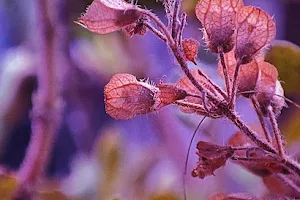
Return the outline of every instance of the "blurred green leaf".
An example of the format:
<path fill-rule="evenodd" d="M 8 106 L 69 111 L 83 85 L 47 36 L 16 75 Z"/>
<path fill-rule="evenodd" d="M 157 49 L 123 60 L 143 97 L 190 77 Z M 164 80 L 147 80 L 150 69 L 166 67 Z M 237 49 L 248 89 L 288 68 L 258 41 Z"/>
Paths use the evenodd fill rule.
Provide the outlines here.
<path fill-rule="evenodd" d="M 14 176 L 1 174 L 0 177 L 0 194 L 1 200 L 10 200 L 17 186 L 17 180 Z"/>
<path fill-rule="evenodd" d="M 299 94 L 299 87 L 298 89 L 300 78 L 300 48 L 294 44 L 289 42 L 283 41 L 275 41 L 268 52 L 267 53 L 265 57 L 265 60 L 276 66 L 277 70 L 278 69 L 280 80 L 284 81 L 283 87 L 286 93 L 290 95 L 291 94 Z"/>
<path fill-rule="evenodd" d="M 299 141 L 300 137 L 300 111 L 296 111 L 291 115 L 290 114 L 289 119 L 287 119 L 285 124 L 284 124 L 282 132 L 284 133 L 288 144 L 298 141 Z"/>

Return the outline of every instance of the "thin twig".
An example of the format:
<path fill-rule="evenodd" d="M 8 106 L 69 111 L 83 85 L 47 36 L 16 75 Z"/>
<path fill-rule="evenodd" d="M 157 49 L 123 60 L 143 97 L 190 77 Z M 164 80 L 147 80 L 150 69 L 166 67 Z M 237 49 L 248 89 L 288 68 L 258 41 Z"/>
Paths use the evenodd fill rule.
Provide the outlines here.
<path fill-rule="evenodd" d="M 236 98 L 236 96 L 238 85 L 238 81 L 237 83 L 240 68 L 241 64 L 241 60 L 238 60 L 236 64 L 235 72 L 234 75 L 233 79 L 232 88 L 231 95 L 229 101 L 229 107 L 233 110 L 234 110 Z"/>
<path fill-rule="evenodd" d="M 229 78 L 229 74 L 228 73 L 226 64 L 224 56 L 224 53 L 221 47 L 218 48 L 221 63 L 222 65 L 223 72 L 225 80 L 225 84 L 227 93 L 227 98 L 231 97 L 230 89 L 231 89 Z"/>
<path fill-rule="evenodd" d="M 165 42 L 167 42 L 167 40 L 165 36 L 151 24 L 147 22 L 142 23 L 151 31 L 159 38 Z"/>
<path fill-rule="evenodd" d="M 201 125 L 204 121 L 206 117 L 206 116 L 202 118 L 195 130 L 190 141 L 188 148 L 186 157 L 184 170 L 183 177 L 184 194 L 184 200 L 188 199 L 187 198 L 187 194 L 186 179 L 187 169 L 189 158 L 189 156 L 192 144 L 195 137 Z"/>
<path fill-rule="evenodd" d="M 247 91 L 239 92 L 239 94 L 251 94 L 260 93 L 267 94 L 271 94 L 275 96 L 283 98 L 284 100 L 290 103 L 296 107 L 296 108 L 300 109 L 300 105 L 297 103 L 288 98 L 281 95 L 268 92 L 266 92 L 253 90 L 251 91 Z"/>
<path fill-rule="evenodd" d="M 272 127 L 276 141 L 277 145 L 278 152 L 280 157 L 284 157 L 285 153 L 282 140 L 282 136 L 281 136 L 277 121 L 275 115 L 271 106 L 268 106 L 268 113 L 269 117 Z"/>
<path fill-rule="evenodd" d="M 174 5 L 174 10 L 172 14 L 172 37 L 176 40 L 178 36 L 179 26 L 179 14 L 181 6 L 182 0 L 175 0 Z"/>
<path fill-rule="evenodd" d="M 285 182 L 285 184 L 286 184 L 288 185 L 296 191 L 297 191 L 298 194 L 300 194 L 300 187 L 292 180 L 287 176 L 286 176 L 282 174 L 278 173 L 279 174 L 276 174 L 279 178 Z"/>
<path fill-rule="evenodd" d="M 270 143 L 272 142 L 271 137 L 267 129 L 263 116 L 262 112 L 260 108 L 259 104 L 255 95 L 252 95 L 251 98 L 251 100 L 256 112 L 262 127 L 263 131 L 268 142 Z"/>
<path fill-rule="evenodd" d="M 214 88 L 217 92 L 218 92 L 226 99 L 228 98 L 226 94 L 221 87 L 220 87 L 216 84 L 203 72 L 199 69 L 198 68 L 198 73 L 199 75 L 204 77 Z"/>
<path fill-rule="evenodd" d="M 180 24 L 179 31 L 177 39 L 177 44 L 180 46 L 182 46 L 183 32 L 186 25 L 187 15 L 186 13 L 182 13 L 181 18 L 181 22 Z"/>

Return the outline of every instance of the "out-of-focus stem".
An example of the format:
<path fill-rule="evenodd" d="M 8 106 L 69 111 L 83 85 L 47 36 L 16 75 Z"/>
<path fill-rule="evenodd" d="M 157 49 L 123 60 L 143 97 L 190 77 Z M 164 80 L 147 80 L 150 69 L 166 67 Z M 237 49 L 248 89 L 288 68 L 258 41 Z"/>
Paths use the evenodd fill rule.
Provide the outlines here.
<path fill-rule="evenodd" d="M 37 70 L 38 88 L 33 97 L 32 124 L 32 132 L 31 139 L 28 146 L 25 157 L 18 172 L 19 186 L 15 195 L 16 199 L 26 193 L 30 193 L 30 190 L 35 186 L 37 181 L 47 165 L 49 156 L 52 149 L 52 146 L 59 121 L 60 112 L 59 105 L 59 96 L 57 88 L 56 70 L 54 60 L 54 29 L 51 23 L 48 10 L 49 6 L 46 0 L 35 0 L 36 9 L 37 17 L 36 15 L 37 23 L 36 25 L 37 29 L 37 38 L 38 44 L 37 51 L 38 55 L 36 58 L 38 59 Z"/>

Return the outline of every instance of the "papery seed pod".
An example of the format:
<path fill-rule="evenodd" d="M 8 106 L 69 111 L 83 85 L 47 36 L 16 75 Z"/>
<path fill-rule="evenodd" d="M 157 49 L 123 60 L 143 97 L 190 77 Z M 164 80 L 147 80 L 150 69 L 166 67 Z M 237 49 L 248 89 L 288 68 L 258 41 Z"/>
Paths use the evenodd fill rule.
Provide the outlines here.
<path fill-rule="evenodd" d="M 233 155 L 234 151 L 229 147 L 216 145 L 208 142 L 200 141 L 197 145 L 197 154 L 199 157 L 199 159 L 197 163 L 197 167 L 192 171 L 192 176 L 194 177 L 198 177 L 202 179 L 210 175 L 214 175 L 214 171 L 221 167 L 225 165 L 227 160 Z"/>
<path fill-rule="evenodd" d="M 109 83 L 105 86 L 104 91 L 105 98 L 106 112 L 112 117 L 116 119 L 123 119 L 123 120 L 132 118 L 136 116 L 136 115 L 150 113 L 155 102 L 155 97 L 159 89 L 147 83 L 137 81 L 136 77 L 132 75 L 128 74 L 115 74 L 111 79 Z"/>
<path fill-rule="evenodd" d="M 125 27 L 135 22 L 140 18 L 141 14 L 140 8 L 132 4 L 127 3 L 123 0 L 94 0 L 90 6 L 87 9 L 86 13 L 77 20 L 76 23 L 93 32 L 101 34 L 105 34 L 120 30 Z"/>
<path fill-rule="evenodd" d="M 198 52 L 198 51 L 200 44 L 198 41 L 192 38 L 188 38 L 190 39 L 185 39 L 182 41 L 182 45 L 184 53 L 186 57 L 186 59 L 192 62 L 196 65 L 195 57 L 196 59 Z"/>
<path fill-rule="evenodd" d="M 252 60 L 250 63 L 244 64 L 240 66 L 240 70 L 237 82 L 238 86 L 238 93 L 241 92 L 243 96 L 249 98 L 249 93 L 245 93 L 243 94 L 242 92 L 252 91 L 256 89 L 258 79 L 260 75 L 260 71 L 257 60 Z M 229 77 L 232 81 L 235 72 L 236 64 L 236 60 L 234 55 L 234 51 L 225 54 L 224 57 Z M 223 71 L 223 67 L 220 60 L 218 64 L 218 70 L 219 74 L 223 79 L 224 77 Z"/>
<path fill-rule="evenodd" d="M 257 83 L 256 91 L 256 96 L 259 103 L 262 109 L 263 113 L 266 113 L 266 108 L 270 105 L 275 93 L 276 89 L 276 83 L 278 79 L 278 72 L 276 68 L 276 67 L 269 63 L 264 61 L 258 63 L 261 73 L 260 77 Z"/>
<path fill-rule="evenodd" d="M 232 50 L 235 42 L 234 34 L 236 26 L 235 22 L 236 18 L 236 13 L 243 5 L 243 0 L 200 0 L 196 6 L 195 12 L 197 17 L 201 22 L 204 29 L 204 36 L 207 43 L 209 49 L 215 53 L 219 53 L 218 48 L 222 48 L 222 51 L 226 53 Z"/>
<path fill-rule="evenodd" d="M 209 197 L 208 200 L 258 200 L 257 198 L 248 194 L 244 193 L 237 193 L 229 194 L 221 193 L 217 193 L 219 194 L 215 194 Z"/>
<path fill-rule="evenodd" d="M 284 91 L 280 83 L 281 82 L 277 80 L 276 83 L 275 92 L 273 97 L 271 101 L 271 105 L 273 108 L 273 112 L 278 116 L 281 112 L 282 108 L 287 106 L 284 98 Z"/>
<path fill-rule="evenodd" d="M 263 181 L 266 186 L 272 194 L 278 195 L 282 197 L 282 196 L 286 196 L 291 198 L 292 199 L 299 199 L 300 197 L 299 189 L 297 192 L 297 189 L 293 188 L 295 187 L 299 188 L 300 186 L 300 182 L 299 177 L 291 174 L 289 175 L 283 175 L 285 176 L 278 174 L 270 174 L 270 175 L 263 178 Z M 290 182 L 291 184 L 287 183 Z"/>
<path fill-rule="evenodd" d="M 241 60 L 242 64 L 249 63 L 261 49 L 265 47 L 275 38 L 276 32 L 276 26 L 274 20 L 264 11 L 258 8 L 251 6 L 245 6 L 239 10 L 237 14 L 237 25 L 236 42 L 235 55 L 237 60 Z"/>
<path fill-rule="evenodd" d="M 183 98 L 187 97 L 187 92 L 184 90 L 179 88 L 172 84 L 169 84 L 161 83 L 157 85 L 157 87 L 159 90 L 156 96 L 157 96 L 156 101 L 154 107 L 155 110 L 157 110 L 163 107 L 164 106 L 171 104 L 178 100 L 185 99 Z"/>
<path fill-rule="evenodd" d="M 136 34 L 141 35 L 145 35 L 147 31 L 147 27 L 144 24 L 145 21 L 147 21 L 147 18 L 143 17 L 142 17 L 135 22 L 123 28 L 122 30 L 127 37 L 131 37 Z"/>

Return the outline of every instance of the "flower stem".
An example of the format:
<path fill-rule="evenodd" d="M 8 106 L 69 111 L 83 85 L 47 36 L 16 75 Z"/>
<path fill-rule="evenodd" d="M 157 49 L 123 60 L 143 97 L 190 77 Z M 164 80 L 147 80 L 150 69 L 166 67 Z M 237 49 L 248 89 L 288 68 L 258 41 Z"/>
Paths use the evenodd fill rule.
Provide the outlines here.
<path fill-rule="evenodd" d="M 271 142 L 271 137 L 266 127 L 265 121 L 264 120 L 263 115 L 259 106 L 259 104 L 255 95 L 252 95 L 251 98 L 251 100 L 256 112 L 262 127 L 263 131 L 268 142 L 271 143 L 272 141 Z"/>
<path fill-rule="evenodd" d="M 268 106 L 268 113 L 269 117 L 272 127 L 276 141 L 277 145 L 278 152 L 280 157 L 282 157 L 286 154 L 285 153 L 282 140 L 282 136 L 281 136 L 277 121 L 275 115 L 271 106 Z"/>

